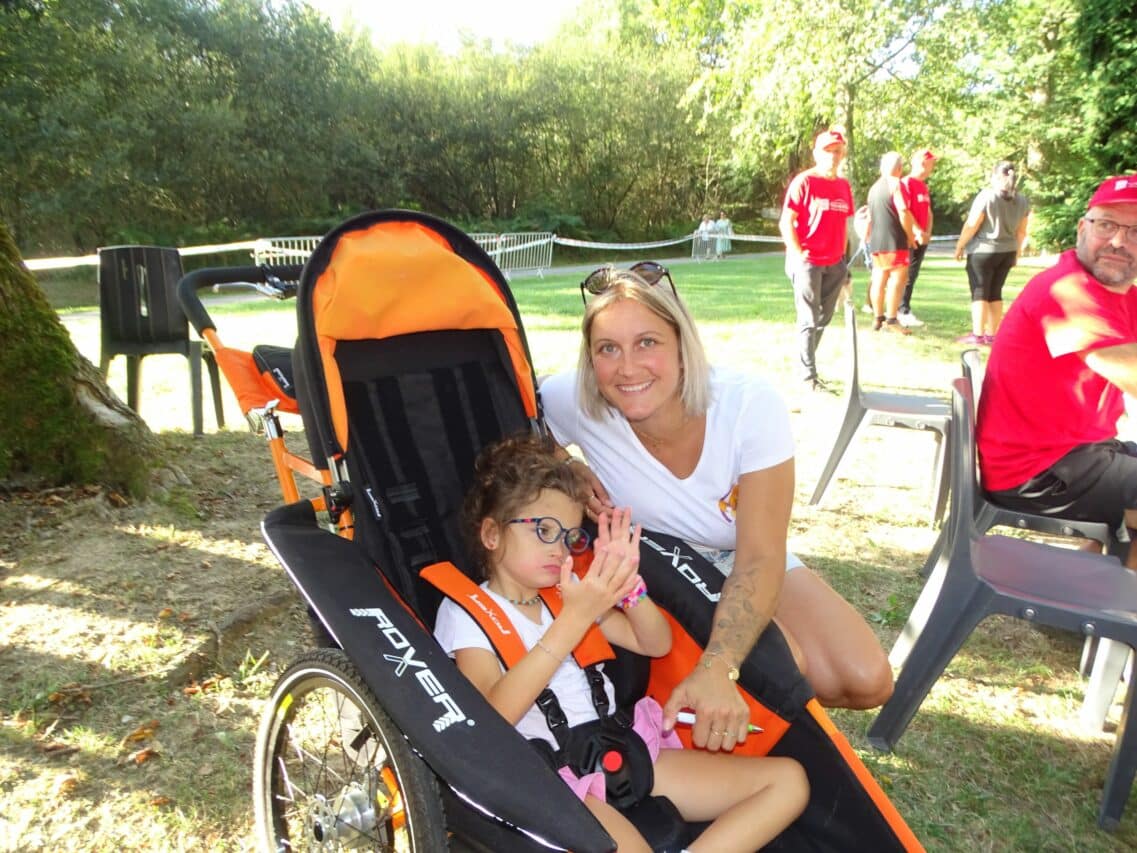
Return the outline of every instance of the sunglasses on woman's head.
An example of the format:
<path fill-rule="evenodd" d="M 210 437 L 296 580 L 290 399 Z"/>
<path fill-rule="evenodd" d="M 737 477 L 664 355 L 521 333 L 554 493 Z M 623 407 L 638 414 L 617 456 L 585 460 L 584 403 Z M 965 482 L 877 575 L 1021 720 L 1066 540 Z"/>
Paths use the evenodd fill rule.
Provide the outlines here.
<path fill-rule="evenodd" d="M 587 305 L 586 291 L 594 295 L 598 295 L 606 291 L 624 271 L 615 269 L 613 265 L 609 264 L 599 268 L 587 276 L 580 285 L 582 300 Z M 635 275 L 648 285 L 653 286 L 658 284 L 660 280 L 666 279 L 673 293 L 677 298 L 677 292 L 667 268 L 657 262 L 649 261 L 642 261 L 633 265 L 626 271 Z"/>

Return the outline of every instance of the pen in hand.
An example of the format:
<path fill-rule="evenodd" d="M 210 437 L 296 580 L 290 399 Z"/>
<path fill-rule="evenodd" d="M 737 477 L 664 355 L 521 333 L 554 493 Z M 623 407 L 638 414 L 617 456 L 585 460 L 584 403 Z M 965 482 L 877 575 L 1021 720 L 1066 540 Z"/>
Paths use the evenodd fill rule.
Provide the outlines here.
<path fill-rule="evenodd" d="M 695 714 L 687 711 L 681 711 L 677 713 L 676 719 L 677 723 L 685 725 L 694 725 L 696 721 Z M 754 724 L 748 724 L 748 733 L 759 733 L 764 731 L 764 729 Z"/>

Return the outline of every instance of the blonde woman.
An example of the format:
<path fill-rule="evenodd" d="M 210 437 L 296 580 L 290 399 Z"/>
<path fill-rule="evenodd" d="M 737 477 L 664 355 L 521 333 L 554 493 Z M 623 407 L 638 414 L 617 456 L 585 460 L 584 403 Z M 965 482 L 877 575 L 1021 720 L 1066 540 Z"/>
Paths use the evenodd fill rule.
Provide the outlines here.
<path fill-rule="evenodd" d="M 680 537 L 713 561 L 727 577 L 715 614 L 711 636 L 699 664 L 675 690 L 665 706 L 665 723 L 674 724 L 679 709 L 690 707 L 711 720 L 708 749 L 731 748 L 745 729 L 749 713 L 731 677 L 769 621 L 776 617 L 822 704 L 865 709 L 883 704 L 892 693 L 891 669 L 873 631 L 851 606 L 785 548 L 794 488 L 793 446 L 786 406 L 764 379 L 709 366 L 696 328 L 665 267 L 647 261 L 622 272 L 604 267 L 582 282 L 582 295 L 588 292 L 578 370 L 545 379 L 540 390 L 547 422 L 561 446 L 577 445 L 589 467 L 593 492 L 586 509 L 594 517 L 616 505 L 631 507 L 635 520 L 650 529 Z"/>

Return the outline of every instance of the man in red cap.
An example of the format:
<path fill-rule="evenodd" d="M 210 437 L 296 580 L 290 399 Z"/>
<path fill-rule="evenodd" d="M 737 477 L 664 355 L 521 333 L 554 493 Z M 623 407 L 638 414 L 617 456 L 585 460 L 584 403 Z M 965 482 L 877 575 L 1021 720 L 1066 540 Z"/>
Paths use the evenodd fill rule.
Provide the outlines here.
<path fill-rule="evenodd" d="M 1113 177 L 1099 185 L 1077 227 L 1076 248 L 1063 253 L 1055 266 L 1035 276 L 1013 303 L 993 344 L 980 399 L 977 434 L 982 484 L 994 502 L 1014 509 L 1128 526 L 1137 536 L 1137 444 L 1117 440 L 1117 423 L 1124 410 L 1123 394 L 1137 397 L 1137 241 L 1137 175 Z M 1137 569 L 1137 548 L 1131 548 L 1127 565 Z"/>
<path fill-rule="evenodd" d="M 901 191 L 908 203 L 908 208 L 913 218 L 915 245 L 910 249 L 908 279 L 899 305 L 898 318 L 901 325 L 912 328 L 924 325 L 911 310 L 910 303 L 913 291 L 932 233 L 933 217 L 930 201 L 930 192 L 926 182 L 934 170 L 937 157 L 930 149 L 918 149 L 911 157 L 909 174 L 901 179 Z"/>
<path fill-rule="evenodd" d="M 815 353 L 823 331 L 831 320 L 840 291 L 846 280 L 847 220 L 854 212 L 851 188 L 847 180 L 839 176 L 838 171 L 846 152 L 846 141 L 839 130 L 827 130 L 817 136 L 813 150 L 815 166 L 796 175 L 787 190 L 779 225 L 786 248 L 786 271 L 793 285 L 799 335 L 800 375 L 809 390 L 824 390 L 824 385 L 817 376 Z"/>

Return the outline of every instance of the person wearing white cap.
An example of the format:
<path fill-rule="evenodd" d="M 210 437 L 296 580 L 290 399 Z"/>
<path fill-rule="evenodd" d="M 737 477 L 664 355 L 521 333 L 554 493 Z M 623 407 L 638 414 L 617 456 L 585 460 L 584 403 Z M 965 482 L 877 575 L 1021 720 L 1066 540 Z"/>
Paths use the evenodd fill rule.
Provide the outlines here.
<path fill-rule="evenodd" d="M 827 130 L 817 136 L 813 150 L 815 166 L 796 175 L 788 187 L 779 224 L 780 231 L 786 246 L 786 271 L 793 286 L 799 334 L 800 375 L 809 390 L 824 390 L 825 386 L 818 376 L 816 366 L 816 350 L 824 329 L 830 322 L 841 290 L 846 281 L 847 220 L 855 211 L 850 183 L 837 172 L 846 153 L 846 139 L 839 130 Z"/>
<path fill-rule="evenodd" d="M 1137 175 L 1109 178 L 1098 187 L 1077 227 L 1076 247 L 1062 254 L 1055 266 L 1033 277 L 1011 306 L 995 340 L 986 371 L 978 412 L 977 436 L 982 484 L 994 502 L 1013 509 L 1127 526 L 1137 535 L 1137 443 L 1117 440 L 1117 422 L 1125 410 L 1123 395 L 1137 396 L 1137 238 Z M 1137 549 L 1131 549 L 1126 565 L 1137 569 Z"/>

